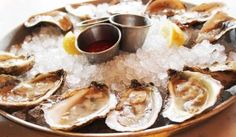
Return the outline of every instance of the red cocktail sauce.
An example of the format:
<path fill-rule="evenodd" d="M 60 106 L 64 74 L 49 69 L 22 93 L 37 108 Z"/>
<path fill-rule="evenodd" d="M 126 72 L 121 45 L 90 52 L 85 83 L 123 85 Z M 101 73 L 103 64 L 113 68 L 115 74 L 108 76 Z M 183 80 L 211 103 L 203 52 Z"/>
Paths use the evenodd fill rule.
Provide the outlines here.
<path fill-rule="evenodd" d="M 89 52 L 100 52 L 105 50 L 113 46 L 114 44 L 114 42 L 113 41 L 101 40 L 99 41 L 94 42 L 87 46 L 86 47 L 84 50 L 84 51 Z"/>

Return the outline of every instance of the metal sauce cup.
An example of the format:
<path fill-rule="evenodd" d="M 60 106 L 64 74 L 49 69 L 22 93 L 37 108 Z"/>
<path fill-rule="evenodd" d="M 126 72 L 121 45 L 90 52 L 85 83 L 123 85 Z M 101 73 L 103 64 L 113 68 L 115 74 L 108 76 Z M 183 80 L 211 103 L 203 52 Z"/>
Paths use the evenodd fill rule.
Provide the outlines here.
<path fill-rule="evenodd" d="M 107 17 L 101 17 L 103 18 L 91 19 L 80 22 L 77 24 L 76 23 L 76 27 L 78 27 L 80 31 L 82 31 L 87 28 L 93 25 L 100 23 L 109 23 L 109 18 Z"/>
<path fill-rule="evenodd" d="M 90 27 L 86 29 L 82 32 L 79 35 L 76 42 L 77 46 L 76 46 L 79 51 L 87 57 L 90 63 L 99 63 L 107 61 L 111 59 L 116 55 L 118 54 L 119 50 L 119 45 L 121 37 L 121 33 L 119 29 L 115 26 L 111 24 L 107 23 L 100 23 L 102 24 L 97 24 Z M 99 41 L 111 41 L 112 43 L 111 47 L 108 48 L 102 51 L 96 52 L 89 52 L 85 49 L 88 48 L 93 43 L 95 43 Z"/>
<path fill-rule="evenodd" d="M 136 52 L 138 48 L 141 48 L 146 38 L 147 34 L 148 31 L 151 25 L 151 20 L 147 17 L 138 15 L 128 14 L 118 14 L 110 17 L 109 20 L 112 24 L 116 25 L 121 30 L 122 36 L 120 45 L 122 50 L 130 52 Z"/>

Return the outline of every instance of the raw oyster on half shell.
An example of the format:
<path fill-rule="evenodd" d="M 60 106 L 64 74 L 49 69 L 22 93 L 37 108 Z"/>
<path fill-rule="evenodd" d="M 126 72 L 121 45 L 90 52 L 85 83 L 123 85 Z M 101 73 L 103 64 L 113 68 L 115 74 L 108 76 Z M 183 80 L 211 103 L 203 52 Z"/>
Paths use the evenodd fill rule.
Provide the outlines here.
<path fill-rule="evenodd" d="M 192 10 L 190 11 L 201 12 L 211 12 L 215 10 L 223 7 L 225 5 L 223 3 L 219 2 L 212 2 L 208 3 L 203 3 L 199 5 L 195 6 L 189 10 Z"/>
<path fill-rule="evenodd" d="M 198 72 L 187 71 L 183 71 L 179 72 L 172 70 L 169 71 L 170 78 L 168 84 L 169 98 L 164 110 L 162 114 L 164 118 L 165 117 L 174 122 L 182 122 L 187 120 L 199 114 L 213 106 L 214 106 L 217 101 L 219 95 L 223 88 L 223 87 L 220 82 L 221 81 L 216 80 L 209 75 Z"/>
<path fill-rule="evenodd" d="M 183 69 L 188 70 L 198 72 L 209 75 L 215 79 L 221 82 L 221 83 L 224 87 L 225 90 L 231 88 L 231 87 L 236 85 L 236 62 L 234 61 L 229 61 L 224 64 L 220 64 L 218 63 L 211 66 L 207 68 L 193 67 L 187 67 L 187 66 Z"/>
<path fill-rule="evenodd" d="M 221 38 L 221 37 L 229 31 L 236 28 L 236 19 L 230 16 L 223 12 L 218 12 L 204 24 L 200 31 L 196 40 L 196 42 L 200 43 L 201 41 L 205 40 L 209 40 L 210 42 L 214 42 Z"/>
<path fill-rule="evenodd" d="M 170 16 L 172 16 L 181 11 L 185 11 L 186 9 L 185 5 L 179 0 L 151 0 L 148 4 L 146 8 L 146 13 L 148 13 L 150 15 L 165 15 L 169 17 Z"/>
<path fill-rule="evenodd" d="M 162 98 L 157 88 L 151 84 L 143 84 L 139 83 L 136 79 L 131 81 L 131 86 L 126 90 L 118 92 L 117 93 L 118 100 L 119 102 L 117 106 L 114 110 L 109 113 L 105 121 L 108 127 L 114 130 L 119 131 L 137 131 L 146 129 L 152 126 L 155 122 L 162 107 Z"/>
<path fill-rule="evenodd" d="M 0 106 L 8 108 L 31 107 L 37 105 L 46 99 L 57 91 L 63 84 L 65 79 L 65 75 L 66 75 L 64 70 L 59 70 L 57 71 L 45 73 L 41 73 L 35 76 L 35 77 L 28 81 L 22 81 L 15 77 L 9 75 L 1 74 L 0 77 L 0 86 L 1 84 L 0 91 Z"/>
<path fill-rule="evenodd" d="M 30 17 L 24 24 L 26 27 L 32 27 L 40 23 L 44 22 L 53 24 L 57 26 L 63 31 L 69 31 L 72 27 L 73 26 L 71 21 L 68 15 L 67 14 L 67 13 L 60 11 L 51 11 L 49 12 L 48 12 L 40 14 L 35 15 Z"/>
<path fill-rule="evenodd" d="M 1 50 L 0 55 L 0 74 L 6 74 L 15 75 L 17 76 L 23 74 L 32 68 L 35 62 L 35 60 L 34 56 L 29 56 L 19 55 L 19 56 L 6 52 L 2 52 Z"/>
<path fill-rule="evenodd" d="M 111 109 L 114 109 L 117 103 L 115 95 L 113 94 L 105 84 L 94 82 L 92 82 L 90 86 L 87 88 L 80 89 L 80 88 L 69 91 L 62 94 L 60 101 L 53 103 L 46 104 L 44 108 L 43 109 L 44 113 L 44 117 L 48 125 L 53 129 L 62 130 L 66 131 L 71 130 L 75 128 L 83 126 L 99 118 L 104 118 Z"/>
<path fill-rule="evenodd" d="M 188 27 L 193 26 L 197 24 L 202 24 L 211 18 L 217 11 L 221 10 L 224 6 L 224 4 L 220 2 L 212 2 L 210 3 L 204 3 L 196 6 L 192 8 L 188 11 L 182 12 L 180 12 L 172 17 L 170 19 L 178 25 L 183 28 L 184 26 L 185 28 Z"/>

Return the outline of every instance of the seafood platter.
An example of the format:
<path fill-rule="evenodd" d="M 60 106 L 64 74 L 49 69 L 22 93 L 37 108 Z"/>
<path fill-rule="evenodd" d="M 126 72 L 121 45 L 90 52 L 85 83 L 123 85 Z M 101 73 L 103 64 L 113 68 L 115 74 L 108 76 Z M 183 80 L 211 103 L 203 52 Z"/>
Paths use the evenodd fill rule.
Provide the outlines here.
<path fill-rule="evenodd" d="M 68 5 L 62 8 L 31 16 L 21 25 L 14 29 L 1 41 L 0 64 L 0 115 L 14 122 L 27 127 L 54 134 L 70 136 L 108 136 L 112 137 L 117 136 L 170 135 L 203 121 L 222 111 L 235 102 L 236 86 L 236 18 L 230 15 L 224 3 L 217 2 L 193 4 L 176 0 L 99 0 Z"/>

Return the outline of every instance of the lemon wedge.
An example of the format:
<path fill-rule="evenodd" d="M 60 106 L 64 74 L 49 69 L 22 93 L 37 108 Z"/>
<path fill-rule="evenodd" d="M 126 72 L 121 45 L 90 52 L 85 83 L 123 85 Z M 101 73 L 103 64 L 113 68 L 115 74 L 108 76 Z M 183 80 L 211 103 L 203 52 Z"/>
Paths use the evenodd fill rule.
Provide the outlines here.
<path fill-rule="evenodd" d="M 63 47 L 66 52 L 71 55 L 77 55 L 81 53 L 76 49 L 75 45 L 76 47 L 75 43 L 76 37 L 73 32 L 69 31 L 71 32 L 69 32 L 64 36 L 63 41 Z"/>
<path fill-rule="evenodd" d="M 171 23 L 173 22 L 167 20 L 161 27 L 160 30 L 161 35 L 163 35 L 165 39 L 166 37 L 168 47 L 172 47 L 176 46 L 179 47 L 183 45 L 187 39 L 187 38 L 184 32 L 174 23 Z"/>

